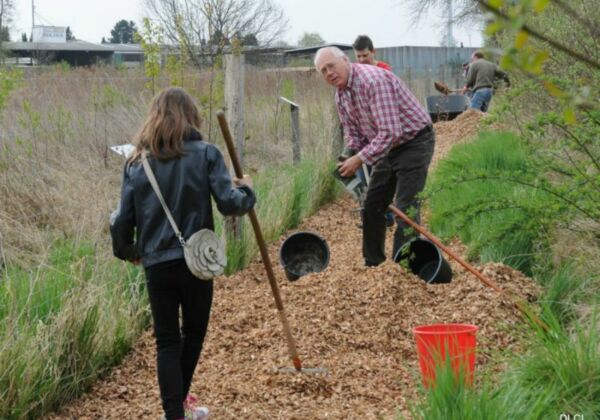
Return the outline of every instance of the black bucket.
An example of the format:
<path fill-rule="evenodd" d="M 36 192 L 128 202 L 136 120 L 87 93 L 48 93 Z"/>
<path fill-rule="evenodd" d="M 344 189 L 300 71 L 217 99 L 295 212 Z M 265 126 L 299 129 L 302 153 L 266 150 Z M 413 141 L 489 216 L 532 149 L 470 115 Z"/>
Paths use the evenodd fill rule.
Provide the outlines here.
<path fill-rule="evenodd" d="M 445 283 L 450 283 L 452 276 L 452 271 L 450 265 L 444 258 L 440 250 L 430 241 L 418 238 L 405 243 L 397 253 L 394 258 L 394 262 L 398 263 L 408 260 L 408 266 L 412 272 L 427 282 L 432 284 Z"/>
<path fill-rule="evenodd" d="M 279 254 L 280 258 L 280 262 L 284 269 L 288 280 L 293 281 L 304 275 L 314 272 L 319 272 L 323 270 L 328 266 L 329 260 L 329 248 L 325 240 L 318 235 L 307 231 L 292 234 L 281 245 Z"/>

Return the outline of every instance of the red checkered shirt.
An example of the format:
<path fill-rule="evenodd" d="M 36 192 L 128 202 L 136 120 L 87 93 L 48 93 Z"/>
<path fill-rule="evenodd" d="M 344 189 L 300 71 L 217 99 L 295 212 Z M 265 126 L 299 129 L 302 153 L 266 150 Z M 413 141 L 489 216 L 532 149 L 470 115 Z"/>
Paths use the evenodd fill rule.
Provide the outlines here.
<path fill-rule="evenodd" d="M 360 158 L 367 164 L 373 164 L 386 155 L 389 150 L 394 147 L 412 140 L 419 131 L 432 123 L 430 116 L 402 80 L 395 76 L 392 72 L 370 65 L 364 65 L 352 63 L 347 86 L 336 91 L 335 100 L 347 145 L 352 150 L 359 151 Z"/>

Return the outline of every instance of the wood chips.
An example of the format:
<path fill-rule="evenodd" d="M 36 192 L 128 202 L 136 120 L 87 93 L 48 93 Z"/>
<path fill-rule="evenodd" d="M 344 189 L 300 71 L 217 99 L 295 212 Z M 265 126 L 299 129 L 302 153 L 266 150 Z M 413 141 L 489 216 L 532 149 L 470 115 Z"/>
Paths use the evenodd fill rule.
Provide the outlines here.
<path fill-rule="evenodd" d="M 434 323 L 471 323 L 479 326 L 478 337 L 477 370 L 493 366 L 492 356 L 497 350 L 519 351 L 518 337 L 523 323 L 519 314 L 512 306 L 451 260 L 454 276 L 452 283 L 445 285 L 429 285 L 390 261 L 375 268 L 364 268 L 361 255 L 361 233 L 354 200 L 345 198 L 323 208 L 297 229 L 314 231 L 327 240 L 331 253 L 330 265 L 324 272 L 307 275 L 294 282 L 288 282 L 279 264 L 278 249 L 284 238 L 270 246 L 270 253 L 286 310 L 304 367 L 320 367 L 328 369 L 327 375 L 280 373 L 278 368 L 291 366 L 280 321 L 261 261 L 256 261 L 243 271 L 229 277 L 220 277 L 215 280 L 215 296 L 208 334 L 192 388 L 202 403 L 210 408 L 214 419 L 305 419 L 392 418 L 414 404 L 420 382 L 415 345 L 411 329 L 418 325 Z M 86 419 L 158 418 L 162 414 L 155 371 L 155 353 L 153 339 L 149 331 L 141 337 L 131 354 L 103 380 L 98 381 L 86 395 L 49 417 L 53 419 L 77 418 Z M 519 272 L 500 264 L 478 266 L 494 283 L 531 301 L 540 292 L 535 284 Z M 453 121 L 436 124 L 438 138 L 436 154 L 445 154 L 449 147 L 475 126 L 480 114 L 470 110 Z M 465 255 L 462 245 L 457 242 L 450 245 L 455 252 Z M 388 232 L 387 251 L 391 252 L 391 228 Z"/>

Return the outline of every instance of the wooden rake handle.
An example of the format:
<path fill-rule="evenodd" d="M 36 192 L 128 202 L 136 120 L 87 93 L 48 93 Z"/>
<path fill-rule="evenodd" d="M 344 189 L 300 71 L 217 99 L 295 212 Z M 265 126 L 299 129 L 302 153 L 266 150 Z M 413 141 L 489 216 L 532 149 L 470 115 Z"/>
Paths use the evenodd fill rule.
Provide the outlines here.
<path fill-rule="evenodd" d="M 441 249 L 448 255 L 456 261 L 468 271 L 474 275 L 485 285 L 493 289 L 500 294 L 508 297 L 519 311 L 524 315 L 526 319 L 531 320 L 545 331 L 549 331 L 549 327 L 537 316 L 526 302 L 517 296 L 511 296 L 470 264 L 465 261 L 450 249 L 441 243 L 441 241 L 431 233 L 413 221 L 404 213 L 394 205 L 390 205 L 389 208 L 392 212 L 418 232 L 420 233 Z"/>
<path fill-rule="evenodd" d="M 248 213 L 255 235 L 274 299 L 282 324 L 288 347 L 289 354 L 297 371 L 302 371 L 302 365 L 297 350 L 295 341 L 292 335 L 288 320 L 283 305 L 283 303 L 267 249 L 266 243 L 263 236 L 255 210 L 251 209 Z M 243 172 L 229 128 L 224 111 L 218 111 L 217 117 L 234 169 L 237 178 L 243 178 Z"/>

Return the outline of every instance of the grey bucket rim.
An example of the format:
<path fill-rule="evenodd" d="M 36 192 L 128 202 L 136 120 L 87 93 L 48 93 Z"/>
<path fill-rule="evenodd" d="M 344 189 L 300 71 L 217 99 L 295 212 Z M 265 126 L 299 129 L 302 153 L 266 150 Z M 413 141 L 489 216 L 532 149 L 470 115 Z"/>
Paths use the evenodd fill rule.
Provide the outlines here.
<path fill-rule="evenodd" d="M 436 278 L 443 265 L 443 263 L 445 260 L 440 250 L 433 242 L 426 238 L 419 237 L 410 240 L 404 243 L 399 249 L 394 257 L 393 261 L 396 263 L 399 263 L 399 257 L 402 251 L 405 247 L 409 246 L 413 243 L 418 242 L 426 242 L 432 245 L 435 249 L 438 257 L 437 266 L 435 271 L 429 280 L 422 279 L 428 284 L 437 284 L 432 281 Z M 418 274 L 414 273 L 415 274 L 418 276 Z"/>
<path fill-rule="evenodd" d="M 330 249 L 328 244 L 326 240 L 320 235 L 314 232 L 310 231 L 299 231 L 291 234 L 284 239 L 279 248 L 279 259 L 280 263 L 283 268 L 287 278 L 291 281 L 294 281 L 298 279 L 303 276 L 290 270 L 286 265 L 283 260 L 282 251 L 286 242 L 291 238 L 297 236 L 304 234 L 308 236 L 316 237 L 325 246 L 326 252 L 324 264 L 322 269 L 313 272 L 319 272 L 323 271 L 328 267 L 330 259 Z"/>

